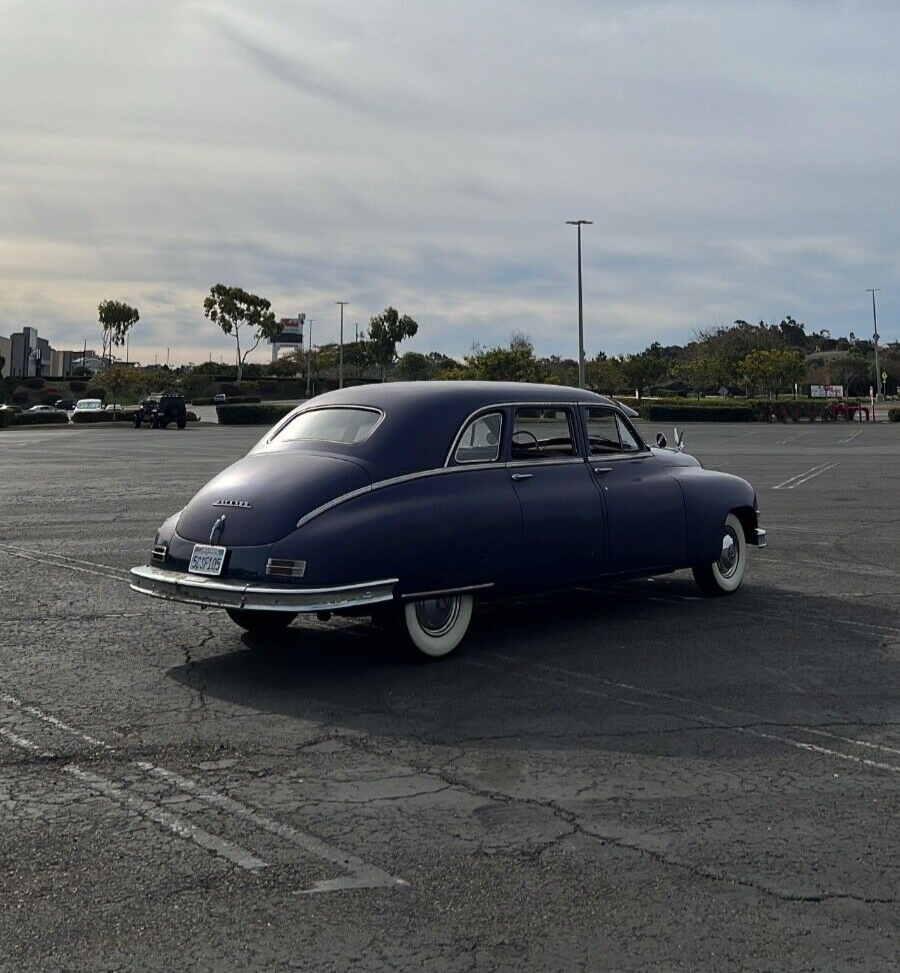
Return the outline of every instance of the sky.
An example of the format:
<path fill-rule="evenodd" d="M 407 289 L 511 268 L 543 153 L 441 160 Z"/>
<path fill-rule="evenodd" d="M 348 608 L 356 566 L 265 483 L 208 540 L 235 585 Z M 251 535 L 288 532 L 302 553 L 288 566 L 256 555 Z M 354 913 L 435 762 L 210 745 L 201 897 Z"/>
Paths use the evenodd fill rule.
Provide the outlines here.
<path fill-rule="evenodd" d="M 402 348 L 464 355 L 474 344 L 503 344 L 514 329 L 530 335 L 539 354 L 577 355 L 576 239 L 566 219 L 592 219 L 582 238 L 586 354 L 637 351 L 653 341 L 684 343 L 698 327 L 792 315 L 810 328 L 871 334 L 870 286 L 879 286 L 879 331 L 896 341 L 900 308 L 900 5 L 886 0 L 722 0 L 445 0 L 227 0 L 0 0 L 0 335 L 32 325 L 57 348 L 98 345 L 97 303 L 111 297 L 139 306 L 129 354 L 142 362 L 233 360 L 233 343 L 202 316 L 202 301 L 212 283 L 234 284 L 269 298 L 278 317 L 307 313 L 316 343 L 338 339 L 338 300 L 346 300 L 348 330 L 390 304 L 419 321 L 419 334 Z"/>

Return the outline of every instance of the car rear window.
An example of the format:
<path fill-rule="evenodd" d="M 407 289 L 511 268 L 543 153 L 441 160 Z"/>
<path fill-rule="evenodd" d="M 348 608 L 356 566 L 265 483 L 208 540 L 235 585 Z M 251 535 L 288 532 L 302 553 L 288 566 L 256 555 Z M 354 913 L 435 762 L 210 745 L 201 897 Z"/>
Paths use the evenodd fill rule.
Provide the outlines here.
<path fill-rule="evenodd" d="M 374 410 L 358 408 L 322 408 L 309 410 L 298 414 L 285 425 L 273 438 L 282 441 L 315 440 L 348 444 L 359 444 L 367 438 L 381 419 L 381 414 Z"/>

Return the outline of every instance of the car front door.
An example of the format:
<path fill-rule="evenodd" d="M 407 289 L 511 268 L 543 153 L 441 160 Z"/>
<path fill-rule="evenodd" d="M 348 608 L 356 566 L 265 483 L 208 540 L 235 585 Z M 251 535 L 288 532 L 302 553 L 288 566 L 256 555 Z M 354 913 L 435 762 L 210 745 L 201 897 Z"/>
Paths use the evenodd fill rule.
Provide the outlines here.
<path fill-rule="evenodd" d="M 592 479 L 594 475 L 581 454 L 576 435 L 574 410 L 570 407 L 540 405 L 514 408 L 508 471 L 521 505 L 523 525 L 523 557 L 520 570 L 524 582 L 543 587 L 601 573 L 607 561 L 602 508 Z"/>
<path fill-rule="evenodd" d="M 602 407 L 582 407 L 589 457 L 589 464 L 597 491 L 605 505 L 609 543 L 610 570 L 617 572 L 636 572 L 684 565 L 686 540 L 685 513 L 681 488 L 675 479 L 669 476 L 661 461 L 647 448 L 631 425 L 614 409 Z"/>

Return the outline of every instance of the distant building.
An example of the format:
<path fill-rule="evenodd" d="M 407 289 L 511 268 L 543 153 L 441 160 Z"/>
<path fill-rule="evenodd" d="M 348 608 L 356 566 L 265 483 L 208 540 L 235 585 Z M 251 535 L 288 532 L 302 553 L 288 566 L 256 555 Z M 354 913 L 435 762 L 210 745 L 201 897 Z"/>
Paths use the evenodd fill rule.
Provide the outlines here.
<path fill-rule="evenodd" d="M 75 370 L 79 366 L 78 362 L 85 355 L 82 349 L 72 351 L 68 350 L 58 350 L 52 349 L 51 372 L 49 373 L 58 378 L 71 378 Z M 94 351 L 88 351 L 87 358 L 95 357 Z"/>
<path fill-rule="evenodd" d="M 0 377 L 4 378 L 9 377 L 10 373 L 11 343 L 9 338 L 0 337 L 0 356 L 3 360 L 2 370 L 0 368 Z"/>
<path fill-rule="evenodd" d="M 9 377 L 41 376 L 50 374 L 52 359 L 52 353 L 48 340 L 39 338 L 37 329 L 32 327 L 26 327 L 20 332 L 10 336 L 10 348 Z"/>

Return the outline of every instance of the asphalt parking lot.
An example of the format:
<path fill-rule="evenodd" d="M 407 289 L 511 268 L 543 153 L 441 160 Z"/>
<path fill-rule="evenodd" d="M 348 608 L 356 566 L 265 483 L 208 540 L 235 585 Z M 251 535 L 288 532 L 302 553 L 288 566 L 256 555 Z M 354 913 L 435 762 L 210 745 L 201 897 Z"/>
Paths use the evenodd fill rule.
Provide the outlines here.
<path fill-rule="evenodd" d="M 770 546 L 752 553 L 743 589 L 731 599 L 700 600 L 689 573 L 489 607 L 478 614 L 459 654 L 429 667 L 402 663 L 380 632 L 364 622 L 297 620 L 277 646 L 254 647 L 222 613 L 154 602 L 128 591 L 127 569 L 146 560 L 156 527 L 203 483 L 257 440 L 262 429 L 206 426 L 156 432 L 91 427 L 0 432 L 0 964 L 3 970 L 610 970 L 896 970 L 900 935 L 900 591 L 898 487 L 900 425 L 690 425 L 685 447 L 707 465 L 745 475 L 757 488 Z"/>

